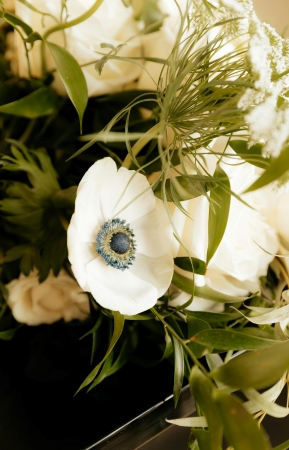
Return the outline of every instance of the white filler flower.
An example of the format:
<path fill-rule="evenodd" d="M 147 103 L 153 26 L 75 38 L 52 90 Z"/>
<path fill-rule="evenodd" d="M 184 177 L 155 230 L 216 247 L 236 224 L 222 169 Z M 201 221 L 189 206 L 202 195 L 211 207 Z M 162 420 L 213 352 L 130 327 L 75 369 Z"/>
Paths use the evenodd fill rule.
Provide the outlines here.
<path fill-rule="evenodd" d="M 89 303 L 87 294 L 84 293 L 74 279 L 69 276 L 63 269 L 56 278 L 51 272 L 43 283 L 39 283 L 38 278 L 38 274 L 36 269 L 27 276 L 21 274 L 19 279 L 15 279 L 6 285 L 8 292 L 8 298 L 7 302 L 12 311 L 13 316 L 18 322 L 30 325 L 50 324 L 62 319 L 68 322 L 74 319 L 84 320 L 89 316 Z"/>
<path fill-rule="evenodd" d="M 78 188 L 75 209 L 68 231 L 68 245 L 69 257 L 75 277 L 84 291 L 90 292 L 99 304 L 106 308 L 127 315 L 133 315 L 153 307 L 159 297 L 165 293 L 170 284 L 173 272 L 173 259 L 170 249 L 173 233 L 163 203 L 155 197 L 145 176 L 124 168 L 117 169 L 115 162 L 110 158 L 105 158 L 93 164 L 83 177 Z"/>

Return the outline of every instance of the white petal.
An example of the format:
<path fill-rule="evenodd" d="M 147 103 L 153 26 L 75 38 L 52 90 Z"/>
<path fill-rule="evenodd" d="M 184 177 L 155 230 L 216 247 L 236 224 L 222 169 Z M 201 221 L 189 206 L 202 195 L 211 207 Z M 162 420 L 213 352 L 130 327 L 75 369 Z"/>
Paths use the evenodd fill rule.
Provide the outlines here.
<path fill-rule="evenodd" d="M 112 174 L 116 175 L 117 169 L 115 162 L 110 158 L 105 158 L 93 164 L 85 174 L 80 183 L 77 191 L 77 195 L 75 205 L 75 215 L 74 219 L 76 228 L 81 230 L 81 238 L 82 242 L 94 242 L 97 234 L 100 228 L 105 221 L 103 215 L 100 202 L 99 201 L 99 194 L 103 181 Z"/>
<path fill-rule="evenodd" d="M 166 254 L 173 238 L 172 228 L 168 218 L 168 216 L 161 200 L 156 199 L 156 208 L 137 220 L 130 221 L 131 228 L 134 233 L 137 246 L 137 252 L 148 256 L 155 257 Z"/>
<path fill-rule="evenodd" d="M 100 192 L 100 201 L 105 221 L 118 217 L 125 220 L 129 223 L 132 221 L 144 216 L 154 208 L 156 203 L 155 197 L 146 178 L 142 175 L 133 171 L 121 168 L 118 172 L 106 178 L 102 184 Z"/>
<path fill-rule="evenodd" d="M 174 264 L 172 256 L 170 253 L 164 255 L 157 258 L 153 258 L 140 254 L 136 254 L 136 259 L 133 264 L 130 268 L 130 272 L 140 279 L 145 281 L 156 287 L 158 291 L 158 297 L 162 296 L 167 290 L 170 284 L 172 277 Z"/>
<path fill-rule="evenodd" d="M 74 225 L 74 220 L 75 212 L 72 217 L 70 225 L 67 232 L 68 244 L 68 257 L 70 262 L 72 266 L 72 270 L 76 279 L 81 287 L 84 291 L 89 291 L 89 287 L 87 283 L 87 279 L 86 268 L 87 264 L 99 256 L 96 250 L 96 242 L 91 243 L 81 242 L 80 237 L 80 231 L 77 230 Z"/>
<path fill-rule="evenodd" d="M 158 291 L 153 285 L 135 276 L 130 269 L 122 271 L 106 265 L 102 258 L 98 258 L 89 263 L 86 268 L 89 287 L 92 294 L 98 303 L 104 307 L 114 311 L 118 311 L 122 314 L 127 315 L 133 315 L 144 311 L 154 306 L 158 297 Z"/>

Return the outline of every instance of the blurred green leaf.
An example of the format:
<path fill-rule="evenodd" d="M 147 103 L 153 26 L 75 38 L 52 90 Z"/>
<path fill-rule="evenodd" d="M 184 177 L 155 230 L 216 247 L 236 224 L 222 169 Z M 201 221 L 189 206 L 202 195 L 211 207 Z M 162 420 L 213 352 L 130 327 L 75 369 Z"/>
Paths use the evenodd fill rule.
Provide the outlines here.
<path fill-rule="evenodd" d="M 288 450 L 289 448 L 289 440 L 287 440 L 287 441 L 282 444 L 281 444 L 276 447 L 275 446 L 273 450 Z"/>
<path fill-rule="evenodd" d="M 10 103 L 0 106 L 0 113 L 12 115 L 25 117 L 31 119 L 43 116 L 52 114 L 57 108 L 58 104 L 56 95 L 52 88 L 45 86 L 20 99 Z"/>
<path fill-rule="evenodd" d="M 266 169 L 270 163 L 270 159 L 262 157 L 262 149 L 263 145 L 259 144 L 254 145 L 248 149 L 248 142 L 244 140 L 231 140 L 229 143 L 230 146 L 242 159 L 251 164 L 261 168 Z"/>
<path fill-rule="evenodd" d="M 215 188 L 211 190 L 210 195 L 211 200 L 210 205 L 209 213 L 208 232 L 208 240 L 207 259 L 207 265 L 215 253 L 224 235 L 227 224 L 229 214 L 231 195 L 227 190 L 230 189 L 230 182 L 225 172 L 217 165 L 214 175 L 213 177 L 225 179 L 218 184 Z M 225 191 L 224 187 L 227 188 Z"/>
<path fill-rule="evenodd" d="M 0 340 L 4 340 L 7 341 L 11 340 L 15 335 L 18 330 L 23 326 L 23 324 L 19 324 L 14 328 L 9 330 L 3 331 L 0 332 Z"/>
<path fill-rule="evenodd" d="M 79 115 L 80 127 L 80 132 L 82 132 L 82 125 L 83 115 L 87 105 L 88 99 L 88 94 L 86 81 L 82 71 L 79 65 L 73 56 L 65 49 L 51 42 L 45 41 L 52 55 L 61 78 L 68 94 Z"/>
<path fill-rule="evenodd" d="M 101 367 L 119 339 L 122 333 L 124 325 L 124 320 L 125 322 L 124 316 L 117 311 L 113 311 L 114 319 L 114 328 L 113 335 L 106 353 L 104 357 L 91 372 L 86 378 L 77 391 L 75 395 L 82 389 L 90 384 L 95 378 Z"/>
<path fill-rule="evenodd" d="M 192 316 L 187 316 L 188 332 L 188 339 L 190 339 L 201 331 L 211 329 L 210 325 L 206 322 Z M 197 358 L 199 358 L 203 355 L 204 351 L 204 346 L 200 345 L 194 341 L 189 343 L 188 346 L 190 348 Z"/>
<path fill-rule="evenodd" d="M 208 286 L 199 287 L 194 285 L 193 281 L 181 275 L 174 271 L 172 282 L 175 286 L 184 291 L 192 295 L 195 295 L 201 298 L 212 300 L 217 302 L 226 303 L 236 303 L 240 302 L 241 303 L 245 301 L 248 297 L 235 297 L 224 294 L 214 290 Z"/>
<path fill-rule="evenodd" d="M 211 376 L 215 379 L 233 387 L 244 389 L 249 388 L 261 389 L 271 385 L 281 378 L 283 374 L 289 367 L 289 340 L 275 345 L 272 347 L 258 350 L 246 353 L 233 358 L 227 363 L 212 372 Z"/>
<path fill-rule="evenodd" d="M 54 204 L 56 208 L 70 208 L 74 209 L 77 190 L 77 186 L 72 186 L 66 189 L 57 191 L 51 198 L 52 203 Z"/>
<path fill-rule="evenodd" d="M 194 366 L 191 372 L 189 381 L 192 394 L 199 407 L 206 418 L 208 425 L 208 431 L 205 438 L 207 447 L 203 447 L 195 430 L 191 431 L 197 437 L 200 449 L 209 450 L 221 450 L 222 446 L 222 424 L 219 417 L 218 411 L 212 399 L 213 392 L 216 389 L 213 384 L 201 371 L 197 366 Z"/>
<path fill-rule="evenodd" d="M 219 313 L 203 311 L 192 311 L 186 310 L 185 312 L 187 316 L 190 316 L 195 317 L 209 323 L 210 324 L 223 323 L 238 319 L 240 317 L 238 313 Z"/>
<path fill-rule="evenodd" d="M 5 21 L 15 28 L 15 27 L 20 26 L 26 34 L 27 36 L 31 34 L 33 32 L 32 28 L 28 25 L 19 17 L 12 13 L 1 11 L 0 13 L 0 17 Z"/>
<path fill-rule="evenodd" d="M 174 263 L 179 267 L 184 270 L 197 274 L 201 275 L 205 275 L 206 271 L 206 263 L 203 261 L 199 259 L 191 257 L 192 258 L 186 257 L 178 257 L 174 259 Z"/>
<path fill-rule="evenodd" d="M 252 350 L 271 347 L 275 345 L 278 345 L 278 341 L 271 339 L 266 339 L 258 337 L 247 335 L 237 331 L 228 329 L 224 330 L 220 329 L 215 329 L 213 330 L 208 330 L 202 331 L 195 335 L 191 340 L 192 341 L 210 349 L 227 350 L 225 351 L 234 350 Z"/>
<path fill-rule="evenodd" d="M 171 336 L 173 344 L 174 352 L 174 385 L 173 389 L 174 403 L 175 409 L 177 406 L 180 395 L 184 377 L 184 353 L 182 345 L 179 342 L 174 336 Z"/>
<path fill-rule="evenodd" d="M 246 410 L 238 399 L 232 396 L 218 390 L 215 390 L 213 394 L 214 402 L 217 408 L 216 414 L 221 418 L 224 429 L 225 436 L 229 444 L 236 450 L 270 450 L 271 447 L 262 430 L 260 430 L 257 423 L 253 418 Z"/>
<path fill-rule="evenodd" d="M 251 192 L 267 185 L 276 180 L 286 173 L 289 169 L 289 146 L 286 146 L 282 151 L 278 157 L 272 161 L 270 165 L 258 179 L 248 188 L 243 192 Z"/>
<path fill-rule="evenodd" d="M 117 353 L 117 357 L 114 362 L 114 348 L 111 352 L 106 359 L 101 371 L 98 376 L 91 385 L 89 389 L 90 390 L 92 389 L 100 383 L 106 378 L 112 375 L 121 369 L 126 363 L 129 360 L 137 345 L 137 335 L 134 329 L 131 329 L 128 335 L 122 345 L 121 349 Z"/>

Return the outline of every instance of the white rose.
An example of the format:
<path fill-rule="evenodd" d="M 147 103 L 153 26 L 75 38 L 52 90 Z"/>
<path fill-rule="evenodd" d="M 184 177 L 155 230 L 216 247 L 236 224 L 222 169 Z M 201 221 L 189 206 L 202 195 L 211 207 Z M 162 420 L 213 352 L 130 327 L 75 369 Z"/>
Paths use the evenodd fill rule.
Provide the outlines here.
<path fill-rule="evenodd" d="M 139 31 L 137 22 L 133 17 L 132 9 L 125 7 L 121 0 L 106 0 L 92 16 L 78 25 L 50 35 L 48 40 L 67 49 L 81 65 L 95 61 L 101 57 L 97 52 L 105 53 L 111 50 L 107 48 L 101 48 L 101 43 L 108 43 L 116 47 L 135 35 Z M 111 59 L 105 65 L 100 77 L 96 71 L 93 63 L 82 67 L 87 82 L 89 96 L 100 95 L 123 90 L 124 85 L 137 79 L 141 70 L 140 66 L 126 61 L 119 61 Z M 16 1 L 16 14 L 25 22 L 42 35 L 47 30 L 58 23 L 49 16 L 43 16 L 24 5 L 20 1 Z M 87 11 L 93 4 L 95 0 L 67 0 L 66 5 L 68 14 L 68 21 L 75 19 Z M 61 2 L 57 0 L 33 0 L 33 7 L 43 12 L 49 13 L 58 19 L 61 13 Z M 37 78 L 42 77 L 41 66 L 41 55 L 40 50 L 41 44 L 38 40 L 29 53 L 30 57 L 32 75 Z M 28 77 L 28 70 L 27 61 L 22 40 L 16 32 L 16 43 L 18 54 L 19 77 Z M 118 56 L 131 57 L 137 57 L 141 55 L 140 40 L 136 38 L 126 44 L 120 52 Z M 55 81 L 55 88 L 61 95 L 65 95 L 65 89 L 57 73 Z M 55 64 L 48 50 L 46 51 L 47 70 L 55 70 Z"/>
<path fill-rule="evenodd" d="M 220 292 L 234 296 L 245 295 L 249 292 L 259 291 L 259 277 L 266 275 L 269 263 L 273 260 L 278 248 L 278 241 L 275 230 L 266 222 L 264 217 L 257 210 L 253 209 L 257 206 L 258 199 L 251 194 L 241 196 L 252 208 L 248 207 L 232 196 L 229 216 L 225 234 L 215 254 L 209 263 L 207 271 L 205 276 L 195 275 L 195 281 L 197 286 L 207 285 Z M 179 209 L 175 209 L 173 216 L 174 223 L 182 241 L 189 250 L 191 255 L 202 260 L 206 260 L 208 241 L 208 225 L 209 204 L 204 195 L 182 203 L 191 218 L 186 217 Z M 229 177 L 232 191 L 240 195 L 258 176 L 255 167 L 247 163 L 235 166 L 230 158 L 230 165 L 220 164 Z M 179 245 L 178 256 L 187 256 L 185 249 Z M 188 277 L 193 275 L 176 268 L 178 272 Z M 213 155 L 206 158 L 212 160 Z"/>
<path fill-rule="evenodd" d="M 13 316 L 18 322 L 30 325 L 50 324 L 62 319 L 66 322 L 76 319 L 83 320 L 87 318 L 89 314 L 89 303 L 87 295 L 81 289 L 74 279 L 73 279 L 62 269 L 56 278 L 51 272 L 43 283 L 39 283 L 38 278 L 37 271 L 35 270 L 27 276 L 20 275 L 19 279 L 15 279 L 6 285 L 8 292 L 8 298 L 7 302 L 12 311 Z"/>

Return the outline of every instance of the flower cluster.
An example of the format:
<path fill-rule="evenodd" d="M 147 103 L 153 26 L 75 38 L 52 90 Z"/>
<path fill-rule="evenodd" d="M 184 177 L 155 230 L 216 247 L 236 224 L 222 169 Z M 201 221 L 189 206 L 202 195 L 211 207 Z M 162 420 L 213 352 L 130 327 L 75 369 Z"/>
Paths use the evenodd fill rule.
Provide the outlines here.
<path fill-rule="evenodd" d="M 174 401 L 178 402 L 184 377 L 189 378 L 198 409 L 205 416 L 187 419 L 192 427 L 191 447 L 203 449 L 203 435 L 208 448 L 222 448 L 223 434 L 231 447 L 247 448 L 240 423 L 259 439 L 260 449 L 268 444 L 250 414 L 289 415 L 289 408 L 272 405 L 282 390 L 289 367 L 288 322 L 289 263 L 288 203 L 289 111 L 289 42 L 257 17 L 251 0 L 132 0 L 16 1 L 14 15 L 9 1 L 0 4 L 1 21 L 0 36 L 3 68 L 0 72 L 0 142 L 1 149 L 0 222 L 1 269 L 0 276 L 0 339 L 9 340 L 24 327 L 46 324 L 84 330 L 81 336 L 92 335 L 92 361 L 99 360 L 80 387 L 92 389 L 108 376 L 114 376 L 131 357 L 145 365 L 147 354 L 154 355 L 154 349 L 174 362 Z M 248 401 L 242 404 L 229 394 L 233 389 L 241 390 Z M 14 30 L 15 46 L 11 50 L 11 26 Z M 269 391 L 259 393 L 256 389 L 269 387 Z M 209 429 L 200 434 L 200 424 Z M 149 366 L 156 363 L 150 355 Z"/>

